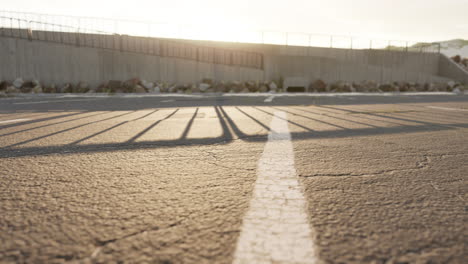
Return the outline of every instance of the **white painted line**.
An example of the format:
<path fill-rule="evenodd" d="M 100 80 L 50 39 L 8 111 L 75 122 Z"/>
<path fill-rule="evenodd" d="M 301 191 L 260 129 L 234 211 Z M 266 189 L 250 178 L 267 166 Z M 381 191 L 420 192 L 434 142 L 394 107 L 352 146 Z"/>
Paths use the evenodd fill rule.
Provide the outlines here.
<path fill-rule="evenodd" d="M 96 98 L 97 99 L 84 99 L 66 100 L 58 100 L 44 101 L 40 101 L 24 102 L 14 103 L 12 104 L 18 105 L 22 105 L 37 104 L 54 103 L 72 102 L 81 101 L 89 101 L 100 100 Z"/>
<path fill-rule="evenodd" d="M 458 96 L 462 95 L 457 95 L 451 92 L 398 92 L 376 93 L 366 93 L 356 92 L 354 93 L 274 93 L 274 97 L 344 97 L 348 96 L 359 97 L 390 97 L 413 96 L 432 96 L 437 95 Z M 212 96 L 217 95 L 225 97 L 260 97 L 269 96 L 273 93 L 225 93 L 223 94 L 198 94 L 204 96 Z M 468 94 L 463 95 L 468 97 Z"/>
<path fill-rule="evenodd" d="M 252 263 L 319 263 L 312 237 L 313 233 L 309 223 L 306 211 L 306 201 L 303 195 L 302 189 L 299 184 L 294 163 L 294 154 L 287 122 L 287 116 L 285 112 L 275 112 L 271 125 L 271 131 L 261 157 L 258 164 L 257 177 L 249 210 L 244 217 L 240 236 L 238 240 L 233 263 L 237 264 Z"/>
<path fill-rule="evenodd" d="M 268 97 L 264 100 L 265 103 L 270 102 L 272 102 L 275 97 L 275 95 L 272 95 Z"/>
<path fill-rule="evenodd" d="M 175 100 L 164 100 L 160 102 L 165 103 L 175 102 Z"/>
<path fill-rule="evenodd" d="M 436 109 L 442 110 L 453 111 L 468 111 L 468 109 L 452 108 L 443 107 L 431 106 L 426 106 L 427 108 Z"/>
<path fill-rule="evenodd" d="M 19 122 L 24 121 L 28 121 L 32 119 L 13 119 L 15 120 L 10 120 L 0 121 L 0 124 L 9 123 Z"/>

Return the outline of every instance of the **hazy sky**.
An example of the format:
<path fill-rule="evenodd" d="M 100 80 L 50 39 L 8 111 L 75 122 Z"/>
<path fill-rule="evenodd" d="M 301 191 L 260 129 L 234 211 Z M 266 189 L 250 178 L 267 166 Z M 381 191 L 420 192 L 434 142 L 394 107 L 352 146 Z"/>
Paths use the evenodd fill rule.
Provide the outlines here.
<path fill-rule="evenodd" d="M 188 25 L 206 25 L 221 30 L 225 28 L 241 30 L 266 30 L 296 32 L 318 33 L 340 35 L 349 35 L 401 40 L 436 41 L 457 38 L 468 39 L 468 0 L 286 0 L 230 0 L 133 0 L 129 1 L 105 0 L 0 0 L 0 9 L 5 10 L 40 12 L 46 13 L 133 19 Z"/>

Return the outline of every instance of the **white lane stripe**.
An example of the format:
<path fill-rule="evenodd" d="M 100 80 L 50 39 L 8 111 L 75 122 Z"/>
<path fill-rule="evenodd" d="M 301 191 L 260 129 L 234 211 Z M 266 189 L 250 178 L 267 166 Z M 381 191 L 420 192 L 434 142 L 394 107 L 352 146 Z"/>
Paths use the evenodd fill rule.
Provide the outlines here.
<path fill-rule="evenodd" d="M 431 106 L 426 106 L 427 108 L 436 109 L 442 110 L 453 111 L 468 111 L 468 109 L 452 108 L 443 107 Z"/>
<path fill-rule="evenodd" d="M 57 103 L 70 102 L 87 101 L 91 101 L 100 100 L 100 98 L 89 98 L 87 99 L 82 99 L 64 100 L 56 100 L 44 101 L 40 101 L 22 102 L 14 103 L 12 104 L 19 105 L 23 105 L 36 104 L 40 104 Z"/>
<path fill-rule="evenodd" d="M 272 102 L 275 97 L 275 95 L 272 95 L 268 97 L 263 101 L 266 102 Z"/>
<path fill-rule="evenodd" d="M 309 223 L 306 211 L 306 202 L 299 184 L 294 163 L 294 154 L 287 122 L 287 116 L 285 112 L 275 112 L 271 125 L 271 131 L 258 165 L 257 172 L 257 178 L 249 210 L 243 219 L 243 224 L 234 257 L 233 264 L 254 263 L 314 263 L 318 262 L 312 237 L 313 233 Z"/>
<path fill-rule="evenodd" d="M 15 120 L 10 120 L 0 121 L 0 124 L 9 123 L 19 122 L 24 121 L 28 121 L 32 119 L 13 119 Z"/>

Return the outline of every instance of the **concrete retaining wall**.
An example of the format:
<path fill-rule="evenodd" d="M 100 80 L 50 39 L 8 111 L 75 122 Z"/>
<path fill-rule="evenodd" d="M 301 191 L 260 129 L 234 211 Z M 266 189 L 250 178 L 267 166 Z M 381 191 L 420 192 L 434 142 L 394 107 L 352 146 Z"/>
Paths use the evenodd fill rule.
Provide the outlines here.
<path fill-rule="evenodd" d="M 446 76 L 449 78 L 468 84 L 468 72 L 465 70 L 451 59 L 445 55 L 441 55 L 441 57 L 439 61 L 439 71 L 440 75 Z"/>
<path fill-rule="evenodd" d="M 18 77 L 25 79 L 37 79 L 47 84 L 52 83 L 60 84 L 67 82 L 73 82 L 86 81 L 92 85 L 98 85 L 106 80 L 125 80 L 136 77 L 151 81 L 160 80 L 171 82 L 196 82 L 204 78 L 210 78 L 218 80 L 263 80 L 264 72 L 259 69 L 200 62 L 169 57 L 163 57 L 134 53 L 84 47 L 79 47 L 53 43 L 11 38 L 0 38 L 0 59 L 1 63 L 0 74 L 0 79 L 13 80 Z"/>
<path fill-rule="evenodd" d="M 97 85 L 109 79 L 124 80 L 136 77 L 151 81 L 157 80 L 182 83 L 191 82 L 198 82 L 203 78 L 211 78 L 217 80 L 231 81 L 259 80 L 268 81 L 280 78 L 300 78 L 310 81 L 321 78 L 326 81 L 356 81 L 371 80 L 381 83 L 393 81 L 428 82 L 446 81 L 450 79 L 466 82 L 465 76 L 458 73 L 457 69 L 445 63 L 439 54 L 382 50 L 358 50 L 233 43 L 205 41 L 181 40 L 170 40 L 171 45 L 188 49 L 192 47 L 210 47 L 214 50 L 227 50 L 231 58 L 222 61 L 230 62 L 225 64 L 205 62 L 150 54 L 146 49 L 151 49 L 141 37 L 98 35 L 81 36 L 80 34 L 56 32 L 50 36 L 56 42 L 45 41 L 46 32 L 34 35 L 44 39 L 43 41 L 26 39 L 18 37 L 0 37 L 0 78 L 10 80 L 20 77 L 27 79 L 37 79 L 47 83 L 57 83 L 86 81 L 93 85 Z M 243 61 L 243 65 L 258 65 L 258 57 L 253 56 L 251 61 L 245 54 L 260 54 L 262 60 L 260 68 L 227 65 L 235 61 Z M 86 43 L 90 46 L 105 44 L 106 48 L 85 47 Z M 120 49 L 112 49 L 119 41 Z M 122 51 L 122 47 L 127 47 L 123 50 L 134 50 L 134 52 Z M 76 45 L 75 39 L 79 39 L 80 46 Z"/>

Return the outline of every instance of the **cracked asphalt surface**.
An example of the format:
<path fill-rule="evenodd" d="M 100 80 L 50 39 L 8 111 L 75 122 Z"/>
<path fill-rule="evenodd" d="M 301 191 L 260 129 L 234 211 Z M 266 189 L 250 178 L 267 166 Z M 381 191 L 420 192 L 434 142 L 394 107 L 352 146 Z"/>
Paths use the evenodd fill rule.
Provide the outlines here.
<path fill-rule="evenodd" d="M 236 245 L 257 177 L 257 165 L 265 145 L 274 113 L 278 111 L 285 112 L 293 141 L 296 169 L 308 203 L 307 211 L 319 260 L 324 263 L 466 263 L 468 196 L 468 96 L 442 95 L 342 96 L 279 96 L 269 103 L 264 102 L 266 96 L 116 96 L 110 97 L 30 96 L 0 99 L 0 263 L 232 263 Z"/>

